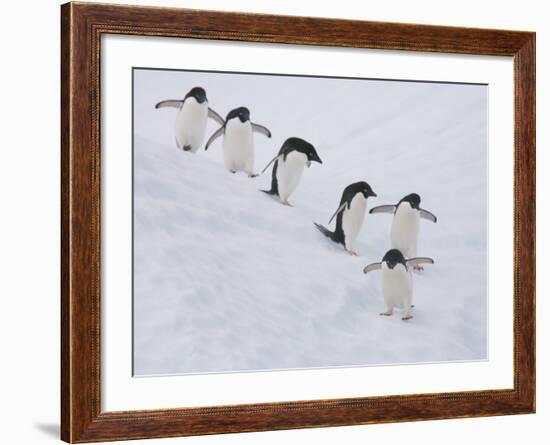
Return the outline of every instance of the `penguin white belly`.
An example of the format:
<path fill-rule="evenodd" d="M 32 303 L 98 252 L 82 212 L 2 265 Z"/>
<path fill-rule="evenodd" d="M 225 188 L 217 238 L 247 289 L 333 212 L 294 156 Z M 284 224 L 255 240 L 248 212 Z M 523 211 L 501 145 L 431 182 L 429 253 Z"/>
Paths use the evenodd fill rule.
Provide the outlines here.
<path fill-rule="evenodd" d="M 187 98 L 176 116 L 175 127 L 175 135 L 178 148 L 190 147 L 189 150 L 194 153 L 200 148 L 205 136 L 208 114 L 208 106 L 207 102 L 199 103 L 193 98 Z"/>
<path fill-rule="evenodd" d="M 419 228 L 419 212 L 411 207 L 408 203 L 401 203 L 396 211 L 392 222 L 391 235 L 392 248 L 399 249 L 407 259 L 417 256 L 417 244 Z"/>
<path fill-rule="evenodd" d="M 412 281 L 410 273 L 407 270 L 402 264 L 398 264 L 392 269 L 389 268 L 386 263 L 382 263 L 382 280 L 384 299 L 388 308 L 396 307 L 409 309 L 412 302 Z"/>
<path fill-rule="evenodd" d="M 367 202 L 362 193 L 357 193 L 352 200 L 348 210 L 347 205 L 343 211 L 342 226 L 345 238 L 345 245 L 348 250 L 351 249 L 352 245 L 357 237 L 362 226 L 364 220 L 366 208 L 366 202 Z"/>
<path fill-rule="evenodd" d="M 291 151 L 287 156 L 285 161 L 283 157 L 279 157 L 276 176 L 280 201 L 286 202 L 299 183 L 307 161 L 307 156 L 303 153 L 295 151 Z"/>
<path fill-rule="evenodd" d="M 252 130 L 250 121 L 242 122 L 238 119 L 231 119 L 226 125 L 224 140 L 224 164 L 227 169 L 231 171 L 243 171 L 249 174 L 253 174 L 254 158 L 254 152 Z"/>

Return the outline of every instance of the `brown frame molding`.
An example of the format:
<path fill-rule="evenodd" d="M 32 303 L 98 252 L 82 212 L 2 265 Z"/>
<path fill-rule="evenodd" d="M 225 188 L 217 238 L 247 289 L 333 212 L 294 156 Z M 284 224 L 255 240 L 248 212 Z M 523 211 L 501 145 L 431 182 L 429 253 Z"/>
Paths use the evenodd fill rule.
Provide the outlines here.
<path fill-rule="evenodd" d="M 83 3 L 68 3 L 61 6 L 61 236 L 61 438 L 70 443 L 254 431 L 528 413 L 535 413 L 535 33 L 328 19 Z M 514 57 L 515 81 L 514 303 L 514 389 L 502 390 L 323 400 L 200 408 L 120 412 L 102 412 L 100 406 L 100 198 L 100 36 L 105 33 L 296 44 L 508 56 Z"/>

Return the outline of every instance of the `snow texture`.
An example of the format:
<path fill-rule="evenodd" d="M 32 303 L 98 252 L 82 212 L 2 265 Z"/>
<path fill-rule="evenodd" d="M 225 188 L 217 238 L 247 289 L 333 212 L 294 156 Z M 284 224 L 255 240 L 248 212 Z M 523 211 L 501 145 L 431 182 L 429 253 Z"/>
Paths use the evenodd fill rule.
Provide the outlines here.
<path fill-rule="evenodd" d="M 487 358 L 486 220 L 487 86 L 417 82 L 339 79 L 135 69 L 134 78 L 134 375 L 155 375 L 480 360 Z M 270 188 L 271 170 L 254 179 L 224 170 L 221 137 L 207 150 L 194 154 L 176 150 L 173 131 L 176 109 L 154 109 L 158 100 L 182 98 L 193 85 L 205 87 L 211 107 L 223 116 L 238 105 L 250 108 L 252 121 L 266 126 L 273 132 L 272 140 L 255 133 L 256 172 L 260 172 L 289 136 L 302 137 L 314 145 L 323 161 L 306 170 L 288 208 L 258 190 Z M 362 273 L 363 266 L 380 259 L 389 248 L 390 214 L 367 215 L 354 249 L 362 256 L 352 257 L 314 229 L 313 220 L 325 225 L 337 207 L 344 187 L 360 179 L 368 182 L 379 197 L 368 199 L 368 207 L 394 203 L 408 193 L 417 192 L 422 198 L 421 206 L 437 215 L 437 224 L 421 219 L 418 256 L 432 256 L 436 263 L 413 275 L 413 319 L 404 323 L 399 310 L 391 318 L 378 315 L 384 310 L 380 272 Z M 212 119 L 208 121 L 207 137 L 219 127 Z"/>

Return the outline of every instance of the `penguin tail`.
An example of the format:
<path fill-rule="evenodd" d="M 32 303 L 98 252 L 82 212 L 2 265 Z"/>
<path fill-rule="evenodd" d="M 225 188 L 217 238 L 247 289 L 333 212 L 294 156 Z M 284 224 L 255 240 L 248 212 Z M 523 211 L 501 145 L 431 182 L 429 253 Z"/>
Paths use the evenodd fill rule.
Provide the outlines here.
<path fill-rule="evenodd" d="M 271 196 L 275 196 L 279 195 L 273 190 L 259 190 L 262 192 L 267 194 Z"/>
<path fill-rule="evenodd" d="M 324 235 L 330 239 L 334 241 L 338 241 L 336 239 L 335 232 L 332 232 L 322 225 L 315 222 L 314 223 L 315 227 Z"/>

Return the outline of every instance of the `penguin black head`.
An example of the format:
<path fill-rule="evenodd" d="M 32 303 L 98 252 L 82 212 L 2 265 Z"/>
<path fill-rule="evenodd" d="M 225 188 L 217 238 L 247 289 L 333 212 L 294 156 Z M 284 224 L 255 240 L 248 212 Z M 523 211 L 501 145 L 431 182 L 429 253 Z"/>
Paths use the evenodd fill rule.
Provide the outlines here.
<path fill-rule="evenodd" d="M 415 193 L 410 193 L 412 194 L 409 194 L 404 197 L 399 201 L 398 206 L 403 202 L 408 202 L 412 208 L 419 210 L 421 199 L 419 195 Z"/>
<path fill-rule="evenodd" d="M 312 162 L 317 162 L 321 164 L 323 163 L 312 144 L 300 138 L 296 137 L 291 137 L 286 140 L 283 145 L 283 150 L 288 151 L 297 151 L 302 153 L 306 155 L 307 159 L 308 165 Z"/>
<path fill-rule="evenodd" d="M 243 123 L 250 120 L 250 111 L 245 107 L 239 107 L 232 110 L 228 113 L 226 118 L 226 122 L 230 120 L 230 119 L 237 118 Z"/>
<path fill-rule="evenodd" d="M 355 183 L 351 184 L 345 189 L 344 194 L 349 197 L 350 201 L 358 193 L 362 193 L 366 200 L 369 197 L 377 197 L 377 195 L 372 189 L 368 183 L 364 181 L 360 181 Z"/>
<path fill-rule="evenodd" d="M 362 181 L 357 184 L 360 184 L 361 186 L 360 192 L 363 193 L 363 194 L 366 200 L 369 197 L 377 197 L 377 194 L 374 192 L 369 184 L 363 181 Z"/>
<path fill-rule="evenodd" d="M 394 269 L 394 267 L 398 264 L 403 264 L 405 267 L 406 265 L 405 259 L 401 251 L 397 249 L 389 249 L 391 250 L 387 251 L 382 260 L 384 262 L 385 262 L 390 269 Z"/>
<path fill-rule="evenodd" d="M 193 97 L 199 103 L 203 103 L 208 100 L 207 99 L 206 93 L 204 89 L 201 87 L 194 87 L 186 95 L 184 100 L 188 98 L 189 97 Z"/>

